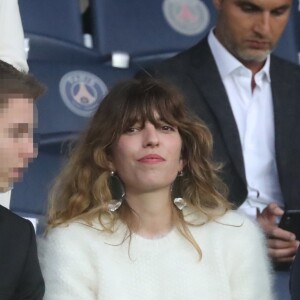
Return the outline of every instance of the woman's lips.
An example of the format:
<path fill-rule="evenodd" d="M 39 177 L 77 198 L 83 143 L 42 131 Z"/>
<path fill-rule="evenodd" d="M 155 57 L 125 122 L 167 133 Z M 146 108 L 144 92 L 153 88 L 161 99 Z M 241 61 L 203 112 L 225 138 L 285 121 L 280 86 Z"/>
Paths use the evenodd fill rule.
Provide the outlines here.
<path fill-rule="evenodd" d="M 146 163 L 159 163 L 164 161 L 166 160 L 159 155 L 155 154 L 150 154 L 148 155 L 141 157 L 143 158 L 138 159 L 139 162 Z"/>

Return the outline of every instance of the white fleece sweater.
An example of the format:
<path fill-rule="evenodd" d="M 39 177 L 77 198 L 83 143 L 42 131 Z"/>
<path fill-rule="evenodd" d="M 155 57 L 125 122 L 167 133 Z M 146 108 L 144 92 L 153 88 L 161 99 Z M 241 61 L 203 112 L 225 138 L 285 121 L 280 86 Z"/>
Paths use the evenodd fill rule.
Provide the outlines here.
<path fill-rule="evenodd" d="M 26 59 L 25 49 L 24 44 L 24 34 L 19 11 L 18 0 L 0 0 L 0 59 L 12 65 L 16 68 L 21 71 L 28 72 L 28 67 Z"/>
<path fill-rule="evenodd" d="M 266 253 L 264 237 L 256 225 L 245 217 L 233 212 L 228 212 L 216 222 L 210 222 L 202 226 L 189 228 L 201 248 L 203 256 L 201 260 L 192 245 L 187 241 L 174 229 L 167 235 L 158 239 L 146 239 L 133 233 L 130 247 L 128 247 L 128 239 L 122 243 L 126 231 L 125 226 L 121 225 L 116 233 L 108 234 L 99 230 L 100 226 L 91 227 L 77 222 L 51 230 L 47 237 L 39 241 L 39 255 L 46 286 L 45 300 L 153 300 L 157 299 L 170 300 L 271 300 L 271 276 L 268 259 Z"/>

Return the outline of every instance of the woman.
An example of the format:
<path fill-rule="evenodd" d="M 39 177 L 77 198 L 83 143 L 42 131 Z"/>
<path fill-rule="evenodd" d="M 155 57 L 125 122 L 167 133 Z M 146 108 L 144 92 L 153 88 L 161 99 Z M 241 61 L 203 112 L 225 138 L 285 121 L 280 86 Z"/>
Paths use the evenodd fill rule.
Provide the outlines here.
<path fill-rule="evenodd" d="M 210 162 L 212 143 L 211 135 L 201 121 L 189 114 L 185 107 L 182 95 L 173 87 L 150 78 L 146 80 L 132 80 L 119 84 L 106 96 L 94 116 L 86 132 L 72 154 L 69 162 L 58 178 L 52 194 L 49 215 L 49 229 L 45 239 L 40 245 L 41 263 L 46 283 L 46 300 L 63 299 L 108 299 L 150 299 L 202 299 L 209 300 L 244 299 L 271 299 L 269 267 L 262 234 L 250 221 L 230 210 L 230 205 L 223 196 L 224 188 L 216 174 L 216 167 Z"/>

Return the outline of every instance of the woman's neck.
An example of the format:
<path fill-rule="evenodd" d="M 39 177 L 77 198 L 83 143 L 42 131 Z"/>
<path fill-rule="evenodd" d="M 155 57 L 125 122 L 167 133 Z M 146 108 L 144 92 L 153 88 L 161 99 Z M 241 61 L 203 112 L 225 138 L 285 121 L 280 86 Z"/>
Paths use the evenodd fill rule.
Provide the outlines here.
<path fill-rule="evenodd" d="M 160 237 L 165 235 L 172 229 L 173 225 L 173 219 L 172 215 L 173 207 L 170 197 L 170 192 L 163 192 L 158 192 L 145 193 L 137 195 L 126 195 L 127 202 L 134 211 L 133 217 L 134 217 L 132 230 L 136 233 L 146 238 L 153 238 Z"/>

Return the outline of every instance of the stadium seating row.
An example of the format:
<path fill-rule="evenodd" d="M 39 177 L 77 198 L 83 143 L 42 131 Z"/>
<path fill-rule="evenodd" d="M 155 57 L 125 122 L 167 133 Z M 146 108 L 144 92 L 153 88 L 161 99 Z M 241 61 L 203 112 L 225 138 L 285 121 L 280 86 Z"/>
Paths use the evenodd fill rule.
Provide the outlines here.
<path fill-rule="evenodd" d="M 79 6 L 79 1 L 69 0 L 19 0 L 22 19 L 26 35 L 30 40 L 29 59 L 62 60 L 78 60 L 78 54 L 83 55 L 82 59 L 89 57 L 93 59 L 97 57 L 108 58 L 114 51 L 123 51 L 128 53 L 132 59 L 170 53 L 173 54 L 192 45 L 202 38 L 213 25 L 215 17 L 215 13 L 210 0 L 200 1 L 196 0 L 180 1 L 169 0 L 161 1 L 146 0 L 142 1 L 136 0 L 126 1 L 90 0 L 90 19 L 94 46 L 93 50 L 84 49 L 84 38 L 82 22 Z"/>
<path fill-rule="evenodd" d="M 123 51 L 129 54 L 132 60 L 139 60 L 162 56 L 172 55 L 192 45 L 205 36 L 214 23 L 215 17 L 215 11 L 210 0 L 142 0 L 123 1 L 119 0 L 90 0 L 90 19 L 94 48 L 88 50 L 84 45 L 84 37 L 82 21 L 79 5 L 79 1 L 71 0 L 19 0 L 22 19 L 26 35 L 29 39 L 29 59 L 48 60 L 79 61 L 107 60 L 111 54 L 117 51 Z M 299 34 L 299 17 L 298 4 L 295 0 L 292 16 L 276 52 L 280 56 L 296 62 L 298 57 L 300 39 Z"/>

